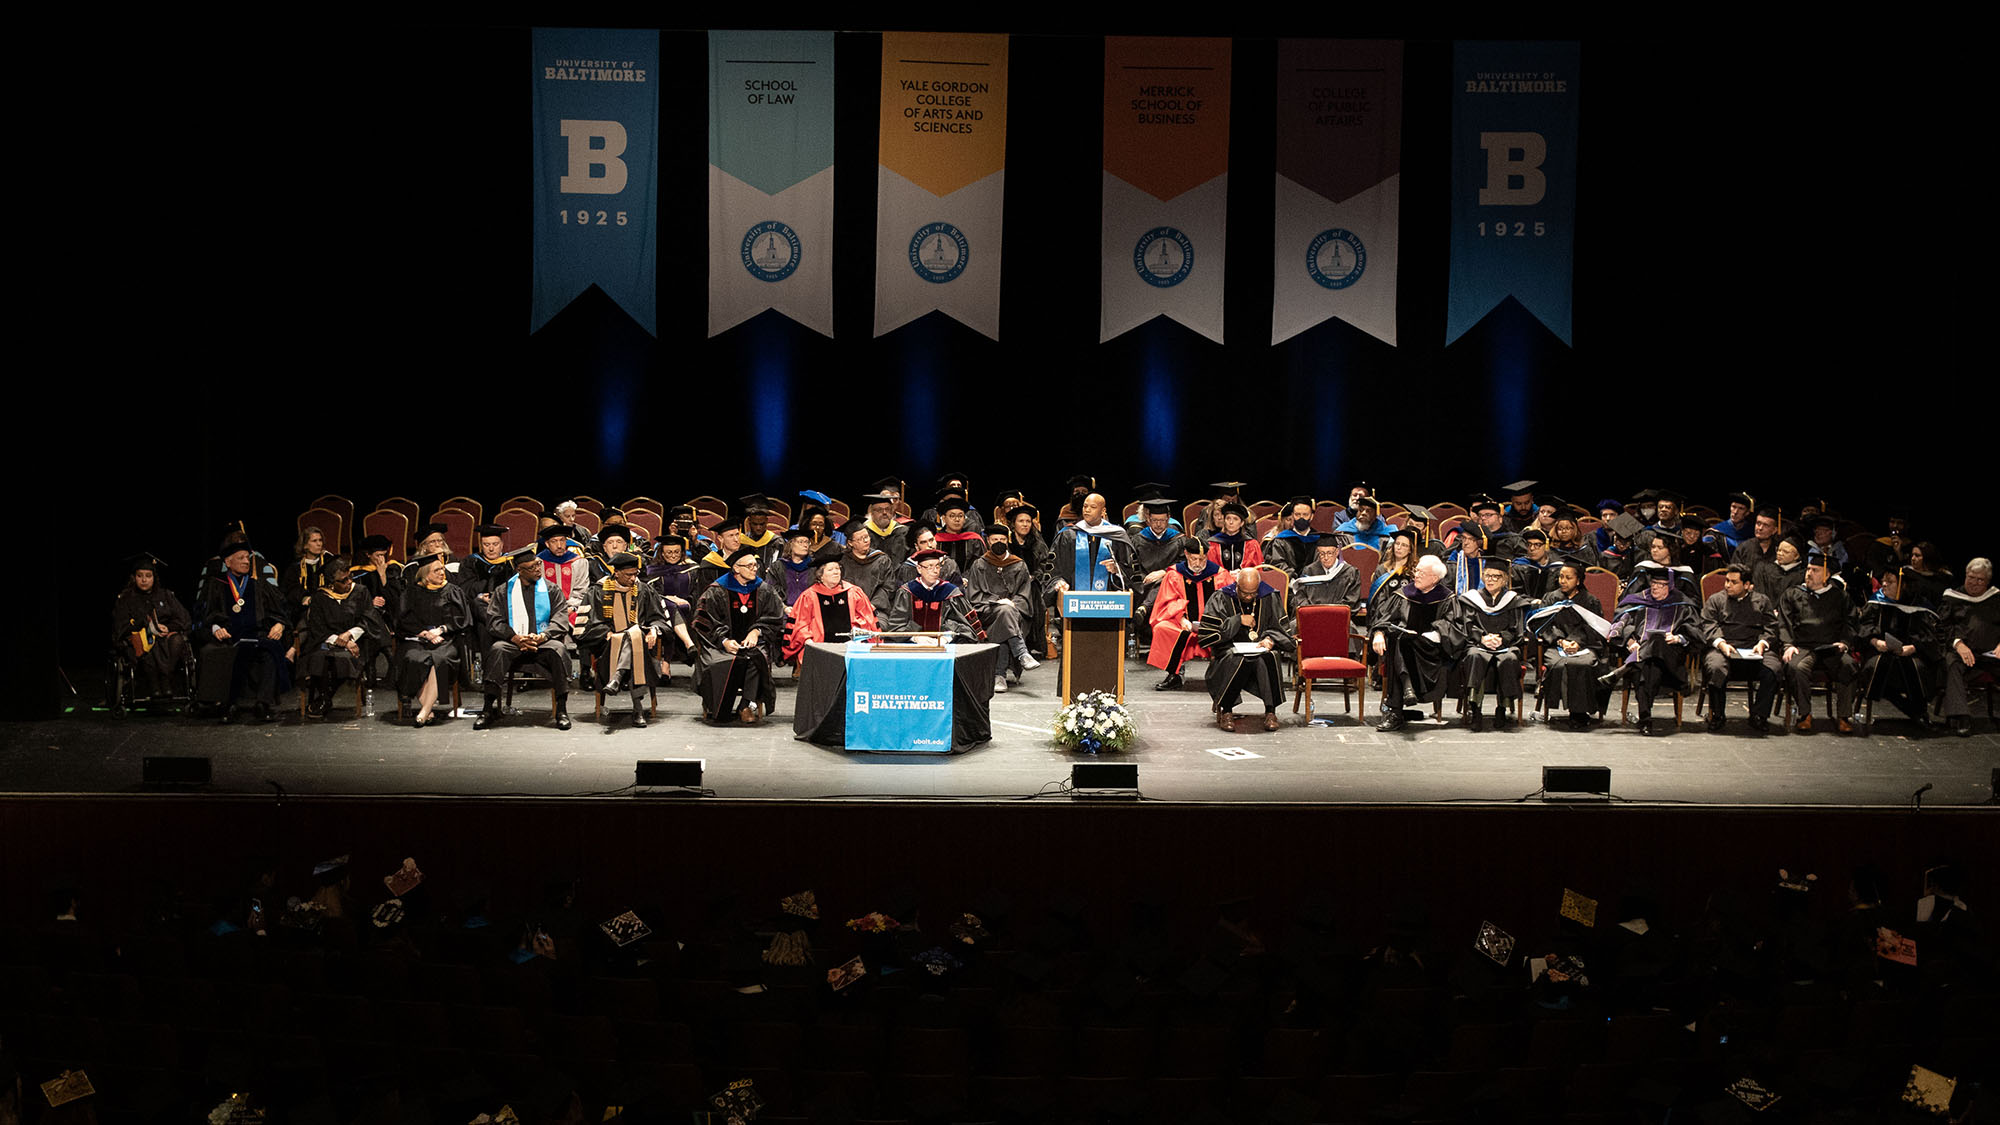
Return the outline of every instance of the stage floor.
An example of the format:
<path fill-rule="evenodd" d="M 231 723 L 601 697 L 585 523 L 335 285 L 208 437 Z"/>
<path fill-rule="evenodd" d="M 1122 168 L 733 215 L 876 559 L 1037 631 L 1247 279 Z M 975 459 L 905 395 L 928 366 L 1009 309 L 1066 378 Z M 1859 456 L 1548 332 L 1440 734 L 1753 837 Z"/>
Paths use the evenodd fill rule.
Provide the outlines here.
<path fill-rule="evenodd" d="M 939 799 L 1003 801 L 1060 795 L 1074 762 L 1090 757 L 1055 749 L 1047 734 L 1056 705 L 1057 668 L 1048 663 L 992 702 L 993 741 L 958 756 L 850 754 L 792 739 L 792 685 L 782 676 L 777 711 L 758 727 L 708 727 L 683 675 L 661 693 L 658 718 L 645 730 L 632 729 L 626 698 L 609 697 L 604 721 L 591 718 L 589 695 L 573 694 L 574 730 L 550 729 L 546 693 L 521 695 L 517 715 L 478 733 L 468 715 L 418 731 L 397 724 L 394 694 L 379 688 L 358 720 L 343 697 L 331 721 L 300 724 L 293 695 L 275 724 L 233 724 L 140 712 L 118 720 L 81 702 L 97 697 L 85 685 L 76 710 L 56 721 L 0 724 L 0 793 L 141 793 L 141 758 L 150 755 L 197 755 L 212 759 L 211 793 L 338 795 L 566 796 L 628 793 L 635 759 L 704 758 L 706 786 L 720 799 Z M 1628 802 L 1720 806 L 1790 805 L 1903 806 L 1926 784 L 1925 805 L 1976 805 L 1992 797 L 1992 772 L 2000 763 L 2000 733 L 1981 715 L 1972 738 L 1929 735 L 1882 707 L 1871 736 L 1748 734 L 1740 694 L 1732 693 L 1730 723 L 1723 734 L 1706 733 L 1687 701 L 1686 724 L 1676 733 L 1646 737 L 1615 720 L 1583 734 L 1532 722 L 1504 732 L 1464 730 L 1447 701 L 1444 722 L 1421 721 L 1396 734 L 1379 733 L 1357 715 L 1344 713 L 1338 691 L 1317 693 L 1324 726 L 1303 726 L 1286 701 L 1277 733 L 1262 732 L 1251 708 L 1233 736 L 1216 729 L 1195 663 L 1185 692 L 1155 693 L 1158 672 L 1135 662 L 1128 665 L 1128 699 L 1139 725 L 1139 743 L 1121 758 L 1138 763 L 1143 797 L 1163 801 L 1304 804 L 1356 803 L 1513 802 L 1539 789 L 1542 765 L 1608 765 L 1614 797 Z M 1225 758 L 1210 751 L 1237 746 L 1259 756 Z M 1672 731 L 1671 706 L 1655 726 Z"/>

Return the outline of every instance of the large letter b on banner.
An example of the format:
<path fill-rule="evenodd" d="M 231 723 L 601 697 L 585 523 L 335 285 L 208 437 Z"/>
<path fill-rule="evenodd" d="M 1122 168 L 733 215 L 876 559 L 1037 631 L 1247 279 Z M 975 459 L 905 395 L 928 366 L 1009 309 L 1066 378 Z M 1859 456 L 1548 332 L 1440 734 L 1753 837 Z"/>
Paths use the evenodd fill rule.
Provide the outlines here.
<path fill-rule="evenodd" d="M 1478 193 L 1478 204 L 1485 205 L 1528 206 L 1540 203 L 1546 192 L 1546 179 L 1540 168 L 1547 154 L 1547 144 L 1542 134 L 1533 132 L 1481 132 L 1480 145 L 1487 153 L 1487 181 Z M 1520 182 L 1520 187 L 1509 186 L 1516 176 Z"/>
<path fill-rule="evenodd" d="M 568 141 L 567 171 L 560 177 L 559 190 L 563 193 L 590 194 L 619 194 L 627 184 L 627 167 L 620 157 L 627 148 L 627 132 L 623 125 L 616 121 L 575 120 L 565 119 L 560 122 L 560 132 Z M 591 174 L 601 166 L 603 175 Z M 594 146 L 593 141 L 602 141 L 601 146 Z"/>

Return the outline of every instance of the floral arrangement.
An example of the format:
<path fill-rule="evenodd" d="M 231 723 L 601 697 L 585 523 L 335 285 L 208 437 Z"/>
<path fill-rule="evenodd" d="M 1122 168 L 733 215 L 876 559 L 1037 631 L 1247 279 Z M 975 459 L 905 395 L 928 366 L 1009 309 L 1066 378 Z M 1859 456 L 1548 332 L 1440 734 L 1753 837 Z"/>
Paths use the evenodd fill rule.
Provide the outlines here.
<path fill-rule="evenodd" d="M 1106 750 L 1121 751 L 1130 747 L 1137 732 L 1130 713 L 1112 694 L 1100 691 L 1080 693 L 1071 704 L 1061 709 L 1055 717 L 1052 728 L 1055 740 L 1061 747 L 1095 754 Z"/>

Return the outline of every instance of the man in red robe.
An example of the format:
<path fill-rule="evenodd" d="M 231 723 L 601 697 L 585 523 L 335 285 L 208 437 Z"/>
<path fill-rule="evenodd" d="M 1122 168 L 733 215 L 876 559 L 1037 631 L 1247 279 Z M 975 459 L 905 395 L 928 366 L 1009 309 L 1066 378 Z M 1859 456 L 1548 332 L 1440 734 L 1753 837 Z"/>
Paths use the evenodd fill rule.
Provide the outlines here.
<path fill-rule="evenodd" d="M 1219 580 L 1228 585 L 1227 572 L 1215 565 L 1198 535 L 1185 535 L 1182 559 L 1167 570 L 1149 620 L 1153 632 L 1147 663 L 1168 673 L 1156 686 L 1156 690 L 1179 690 L 1184 684 L 1182 669 L 1190 658 L 1208 659 L 1210 653 L 1194 641 L 1194 622 L 1198 622 Z"/>

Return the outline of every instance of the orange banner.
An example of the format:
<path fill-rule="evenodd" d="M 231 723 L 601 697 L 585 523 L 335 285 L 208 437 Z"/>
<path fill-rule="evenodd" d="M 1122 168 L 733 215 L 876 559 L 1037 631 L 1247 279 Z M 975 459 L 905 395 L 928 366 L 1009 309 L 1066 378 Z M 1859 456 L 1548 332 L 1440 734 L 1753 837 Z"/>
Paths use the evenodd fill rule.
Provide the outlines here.
<path fill-rule="evenodd" d="M 938 196 L 945 196 L 1004 168 L 1007 118 L 1008 36 L 1002 35 L 884 32 L 880 100 L 880 164 Z"/>
<path fill-rule="evenodd" d="M 1104 170 L 1164 202 L 1227 171 L 1232 41 L 1219 38 L 1107 37 L 1105 45 Z"/>

